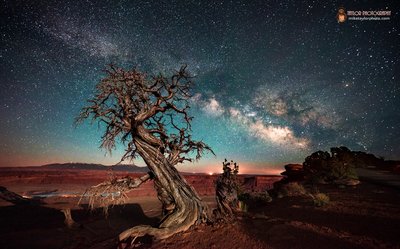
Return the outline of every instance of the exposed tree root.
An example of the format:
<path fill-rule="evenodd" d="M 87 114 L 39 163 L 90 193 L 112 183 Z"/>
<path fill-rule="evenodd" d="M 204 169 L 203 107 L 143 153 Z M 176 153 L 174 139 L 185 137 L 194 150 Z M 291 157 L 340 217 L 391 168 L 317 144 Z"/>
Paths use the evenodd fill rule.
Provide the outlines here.
<path fill-rule="evenodd" d="M 155 240 L 167 238 L 177 233 L 186 231 L 194 225 L 211 221 L 210 220 L 208 210 L 208 206 L 203 203 L 193 188 L 187 185 L 186 182 L 173 167 L 169 167 L 169 171 L 170 175 L 174 176 L 174 182 L 170 181 L 170 186 L 164 185 L 170 187 L 169 197 L 172 199 L 171 209 L 167 213 L 164 209 L 165 216 L 158 227 L 144 226 L 139 226 L 128 229 L 119 235 L 119 241 L 127 241 L 130 237 L 134 243 L 136 238 L 146 236 L 150 236 Z M 169 176 L 161 179 L 155 177 L 155 186 L 159 186 L 162 181 L 168 180 Z M 163 198 L 159 196 L 163 203 Z"/>
<path fill-rule="evenodd" d="M 188 205 L 194 207 L 190 212 L 185 209 L 179 210 L 175 209 L 175 211 L 166 217 L 158 227 L 153 227 L 148 225 L 144 225 L 133 227 L 122 232 L 119 236 L 119 241 L 120 243 L 119 248 L 128 248 L 135 243 L 136 239 L 141 237 L 148 236 L 152 237 L 153 240 L 160 240 L 165 239 L 174 235 L 178 233 L 186 231 L 194 225 L 203 222 L 197 219 L 199 215 L 198 213 L 199 209 L 193 205 Z M 128 244 L 129 238 L 131 240 Z"/>
<path fill-rule="evenodd" d="M 137 226 L 126 230 L 119 235 L 119 240 L 124 241 L 130 238 L 134 241 L 136 238 L 146 236 L 146 235 L 151 236 L 156 240 L 161 239 L 165 239 L 177 233 L 186 231 L 193 225 L 205 222 L 205 221 L 198 218 L 204 216 L 203 212 L 207 212 L 207 210 L 203 209 L 202 206 L 197 206 L 198 202 L 190 199 L 184 201 L 187 203 L 184 206 L 175 208 L 173 212 L 166 216 L 162 221 L 158 228 L 153 227 L 149 226 Z"/>
<path fill-rule="evenodd" d="M 167 238 L 171 236 L 177 232 L 171 228 L 157 228 L 146 225 L 140 225 L 142 226 L 137 226 L 126 230 L 119 235 L 119 241 L 123 241 L 129 238 L 133 238 L 133 239 L 147 235 L 155 237 L 157 239 L 162 239 Z"/>
<path fill-rule="evenodd" d="M 165 239 L 177 233 L 183 232 L 188 230 L 191 226 L 197 224 L 197 213 L 195 212 L 191 214 L 187 213 L 184 216 L 181 212 L 177 212 L 168 217 L 158 228 L 145 225 L 137 226 L 126 230 L 119 235 L 119 241 L 125 241 L 130 238 L 132 239 L 132 245 L 136 238 L 142 237 L 147 235 L 152 237 L 153 239 L 158 240 Z M 196 209 L 192 211 L 197 211 Z M 178 221 L 182 221 L 181 223 Z"/>

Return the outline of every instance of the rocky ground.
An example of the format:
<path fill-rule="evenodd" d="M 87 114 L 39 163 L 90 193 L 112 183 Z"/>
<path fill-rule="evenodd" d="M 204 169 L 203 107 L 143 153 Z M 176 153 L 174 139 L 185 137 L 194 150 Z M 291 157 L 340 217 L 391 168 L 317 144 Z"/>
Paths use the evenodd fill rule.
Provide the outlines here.
<path fill-rule="evenodd" d="M 142 248 L 276 248 L 400 248 L 400 240 L 398 234 L 400 230 L 400 192 L 395 188 L 362 181 L 360 185 L 342 188 L 322 185 L 318 187 L 320 191 L 327 194 L 330 198 L 329 204 L 322 207 L 315 207 L 311 198 L 306 196 L 275 199 L 271 203 L 254 202 L 249 204 L 248 212 L 244 213 L 234 222 L 227 224 L 219 224 L 198 226 L 189 231 L 174 236 L 163 241 L 153 241 L 149 238 L 139 240 Z M 1 201 L 0 214 L 0 248 L 4 249 L 19 248 L 64 249 L 87 248 L 117 248 L 115 239 L 120 232 L 132 226 L 143 224 L 156 225 L 160 218 L 160 205 L 155 196 L 131 196 L 126 204 L 112 208 L 107 218 L 103 215 L 102 210 L 89 211 L 83 206 L 77 206 L 77 197 L 54 196 L 43 199 L 43 204 L 39 206 L 15 206 Z M 63 213 L 59 210 L 72 207 L 72 216 L 78 225 L 69 230 L 65 225 Z M 215 205 L 213 196 L 204 196 L 204 200 L 212 207 Z"/>
<path fill-rule="evenodd" d="M 231 224 L 212 227 L 200 227 L 183 235 L 179 235 L 154 245 L 154 248 L 276 248 L 358 248 L 400 248 L 400 238 L 397 233 L 400 229 L 400 193 L 394 189 L 364 182 L 355 187 L 349 187 L 342 189 L 335 187 L 320 186 L 320 190 L 328 195 L 331 200 L 329 204 L 323 207 L 315 207 L 311 199 L 303 197 L 285 197 L 266 204 L 256 204 L 250 207 L 249 212 L 235 223 Z"/>

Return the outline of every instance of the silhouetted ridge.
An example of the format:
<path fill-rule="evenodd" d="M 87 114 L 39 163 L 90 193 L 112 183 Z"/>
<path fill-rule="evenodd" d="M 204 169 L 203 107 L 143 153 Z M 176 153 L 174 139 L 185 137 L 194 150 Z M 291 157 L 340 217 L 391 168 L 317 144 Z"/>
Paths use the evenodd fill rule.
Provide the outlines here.
<path fill-rule="evenodd" d="M 140 167 L 132 164 L 128 165 L 118 165 L 108 166 L 100 164 L 80 163 L 52 163 L 54 164 L 49 164 L 41 166 L 42 168 L 49 169 L 62 169 L 66 170 L 71 169 L 77 170 L 75 169 L 82 170 L 109 170 L 111 169 L 115 171 L 119 171 L 138 172 L 148 172 L 148 168 L 146 167 Z"/>

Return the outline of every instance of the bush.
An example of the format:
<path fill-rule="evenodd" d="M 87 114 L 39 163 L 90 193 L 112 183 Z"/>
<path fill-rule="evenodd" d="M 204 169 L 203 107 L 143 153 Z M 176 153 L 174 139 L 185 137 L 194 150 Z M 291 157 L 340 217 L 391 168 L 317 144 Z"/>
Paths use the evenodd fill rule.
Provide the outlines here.
<path fill-rule="evenodd" d="M 321 207 L 326 205 L 329 204 L 330 200 L 329 196 L 323 193 L 318 193 L 310 196 L 313 198 L 314 205 L 318 207 Z"/>
<path fill-rule="evenodd" d="M 355 167 L 342 162 L 337 162 L 333 161 L 331 164 L 331 171 L 328 173 L 331 173 L 327 176 L 332 179 L 331 180 L 350 179 L 358 179 L 358 177 L 355 171 Z"/>
<path fill-rule="evenodd" d="M 303 164 L 304 171 L 307 179 L 312 183 L 334 183 L 339 180 L 345 180 L 358 179 L 357 175 L 355 171 L 355 167 L 357 160 L 357 154 L 351 151 L 345 147 L 341 147 L 337 148 L 331 148 L 331 155 L 327 152 L 319 151 L 314 153 L 306 158 Z"/>
<path fill-rule="evenodd" d="M 246 204 L 254 202 L 263 203 L 267 203 L 272 201 L 272 199 L 268 192 L 266 191 L 262 193 L 249 193 L 245 192 L 238 195 L 238 200 Z"/>
<path fill-rule="evenodd" d="M 260 200 L 262 202 L 272 202 L 272 198 L 269 194 L 268 191 L 266 191 L 262 193 L 257 196 L 258 200 Z"/>
<path fill-rule="evenodd" d="M 278 197 L 282 197 L 287 196 L 291 197 L 296 196 L 302 196 L 306 194 L 307 192 L 305 188 L 300 184 L 296 182 L 290 182 L 290 183 L 283 185 L 282 186 L 279 191 L 278 193 Z"/>
<path fill-rule="evenodd" d="M 255 193 L 250 196 L 249 200 L 263 204 L 267 203 L 272 202 L 272 198 L 266 190 L 265 192 L 259 193 Z"/>

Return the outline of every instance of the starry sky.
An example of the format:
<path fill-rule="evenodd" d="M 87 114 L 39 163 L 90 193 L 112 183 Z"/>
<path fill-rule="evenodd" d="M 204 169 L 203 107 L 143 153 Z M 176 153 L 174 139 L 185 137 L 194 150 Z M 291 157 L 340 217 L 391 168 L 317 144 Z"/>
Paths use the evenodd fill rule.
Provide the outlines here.
<path fill-rule="evenodd" d="M 84 1 L 4 1 L 0 3 L 0 166 L 31 166 L 57 162 L 81 162 L 111 164 L 117 163 L 123 153 L 122 144 L 110 155 L 99 149 L 101 132 L 96 125 L 84 124 L 75 128 L 73 121 L 92 93 L 96 84 L 104 75 L 102 70 L 109 62 L 129 69 L 134 66 L 151 74 L 161 72 L 167 74 L 185 64 L 195 77 L 191 113 L 193 119 L 193 137 L 208 143 L 214 150 L 217 156 L 207 155 L 199 162 L 180 166 L 184 171 L 203 172 L 218 172 L 224 158 L 232 159 L 242 165 L 241 173 L 264 173 L 279 169 L 286 163 L 303 161 L 306 156 L 317 150 L 329 150 L 330 147 L 344 145 L 353 150 L 367 151 L 389 159 L 400 159 L 400 82 L 399 53 L 400 49 L 399 5 L 394 1 L 325 2 L 321 1 L 205 1 L 143 1 L 139 0 L 113 1 L 90 0 Z M 390 21 L 348 21 L 338 24 L 336 15 L 340 5 L 349 10 L 391 10 Z M 139 158 L 135 164 L 144 165 Z"/>

